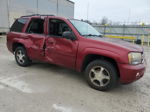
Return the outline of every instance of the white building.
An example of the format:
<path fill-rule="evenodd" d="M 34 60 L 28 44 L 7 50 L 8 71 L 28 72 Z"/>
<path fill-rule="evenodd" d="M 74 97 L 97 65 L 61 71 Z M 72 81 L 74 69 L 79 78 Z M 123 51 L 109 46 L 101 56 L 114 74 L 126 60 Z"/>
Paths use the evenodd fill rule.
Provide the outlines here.
<path fill-rule="evenodd" d="M 70 18 L 74 18 L 74 2 L 73 2 L 69 0 L 0 0 L 0 32 L 4 32 L 8 31 L 9 27 L 11 26 L 15 19 L 19 17 L 24 15 L 39 14 L 50 14 L 63 17 Z"/>

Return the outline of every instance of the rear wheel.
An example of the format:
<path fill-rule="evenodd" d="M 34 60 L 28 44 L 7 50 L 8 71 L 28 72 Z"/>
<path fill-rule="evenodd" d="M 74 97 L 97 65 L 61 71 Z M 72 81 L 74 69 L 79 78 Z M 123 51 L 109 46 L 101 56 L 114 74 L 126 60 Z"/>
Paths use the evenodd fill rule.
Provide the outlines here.
<path fill-rule="evenodd" d="M 105 91 L 110 89 L 114 87 L 116 84 L 118 80 L 116 68 L 109 62 L 104 60 L 96 60 L 92 62 L 87 66 L 87 67 L 85 71 L 85 76 L 88 83 L 92 88 L 102 91 Z"/>
<path fill-rule="evenodd" d="M 28 57 L 26 51 L 24 47 L 17 47 L 14 54 L 15 54 L 15 57 L 17 64 L 23 67 L 29 66 L 31 63 L 31 62 Z"/>

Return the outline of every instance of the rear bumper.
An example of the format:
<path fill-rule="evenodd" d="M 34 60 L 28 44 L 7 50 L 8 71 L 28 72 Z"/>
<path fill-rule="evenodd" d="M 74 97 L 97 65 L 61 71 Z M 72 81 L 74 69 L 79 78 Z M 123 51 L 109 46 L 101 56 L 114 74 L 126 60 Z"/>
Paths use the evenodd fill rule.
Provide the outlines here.
<path fill-rule="evenodd" d="M 146 63 L 142 63 L 144 64 L 135 65 L 123 64 L 118 64 L 120 73 L 120 82 L 126 84 L 126 83 L 130 83 L 139 79 L 143 76 L 146 69 Z"/>

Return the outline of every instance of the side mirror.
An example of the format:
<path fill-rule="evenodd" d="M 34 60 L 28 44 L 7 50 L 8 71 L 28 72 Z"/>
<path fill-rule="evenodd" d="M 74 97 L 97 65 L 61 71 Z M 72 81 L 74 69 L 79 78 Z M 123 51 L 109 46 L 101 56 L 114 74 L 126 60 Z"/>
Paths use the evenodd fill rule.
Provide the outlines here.
<path fill-rule="evenodd" d="M 63 32 L 62 36 L 64 36 L 62 37 L 68 39 L 72 40 L 76 40 L 75 36 L 72 32 L 68 31 L 64 31 L 66 32 Z"/>

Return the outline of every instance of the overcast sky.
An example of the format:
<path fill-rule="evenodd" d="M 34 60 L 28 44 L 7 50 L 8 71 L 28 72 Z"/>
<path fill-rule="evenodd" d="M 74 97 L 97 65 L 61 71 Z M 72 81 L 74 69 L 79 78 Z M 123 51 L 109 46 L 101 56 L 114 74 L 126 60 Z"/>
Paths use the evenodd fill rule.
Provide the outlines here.
<path fill-rule="evenodd" d="M 110 20 L 117 22 L 141 22 L 150 23 L 150 0 L 71 0 L 75 2 L 75 18 L 80 19 L 87 19 L 93 21 L 100 21 L 103 17 L 107 17 Z M 89 5 L 89 12 L 88 9 L 88 3 Z M 88 11 L 88 15 L 87 17 L 87 13 Z"/>

